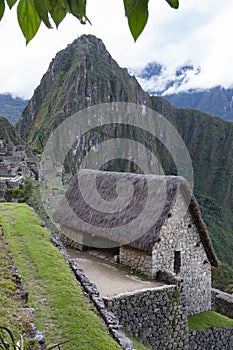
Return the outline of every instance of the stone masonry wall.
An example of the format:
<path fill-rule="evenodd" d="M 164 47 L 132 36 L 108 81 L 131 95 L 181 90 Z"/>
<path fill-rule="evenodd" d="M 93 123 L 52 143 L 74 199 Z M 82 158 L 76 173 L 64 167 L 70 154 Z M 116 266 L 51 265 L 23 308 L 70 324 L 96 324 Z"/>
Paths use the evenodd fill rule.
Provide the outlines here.
<path fill-rule="evenodd" d="M 123 246 L 121 247 L 120 248 L 120 263 L 129 267 L 150 277 L 152 277 L 152 263 L 151 265 L 152 260 L 152 256 L 143 251 L 134 248 L 129 246 Z"/>
<path fill-rule="evenodd" d="M 233 319 L 233 295 L 228 294 L 216 289 L 213 289 L 212 287 L 212 310 L 213 310 L 226 316 Z"/>
<path fill-rule="evenodd" d="M 82 234 L 69 228 L 62 225 L 61 228 L 61 241 L 65 246 L 80 250 L 82 250 L 81 251 L 85 249 L 84 245 L 82 244 L 83 238 Z"/>
<path fill-rule="evenodd" d="M 0 179 L 0 202 L 5 201 L 5 193 L 6 185 L 5 181 L 1 181 Z"/>
<path fill-rule="evenodd" d="M 214 329 L 199 331 L 193 331 L 189 336 L 189 350 L 212 350 L 210 349 L 217 350 L 229 350 L 233 349 L 233 328 L 228 328 L 230 329 Z"/>
<path fill-rule="evenodd" d="M 134 336 L 141 339 L 144 343 L 150 345 L 153 349 L 162 350 L 166 349 L 181 350 L 188 349 L 187 336 L 188 329 L 187 318 L 183 304 L 181 291 L 179 287 L 175 285 L 170 285 L 157 288 L 137 291 L 137 292 L 121 294 L 113 298 L 104 298 L 105 305 L 111 312 L 117 316 L 121 324 L 126 330 L 128 332 Z"/>
<path fill-rule="evenodd" d="M 161 240 L 154 247 L 152 255 L 152 270 L 153 276 L 156 276 L 159 270 L 163 270 L 174 271 L 174 267 L 175 251 L 180 252 L 181 261 L 180 270 L 177 276 L 182 278 L 184 282 L 188 311 L 189 314 L 199 313 L 206 310 L 211 309 L 211 267 L 209 262 L 203 245 L 200 240 L 200 236 L 193 221 L 191 214 L 188 211 L 184 217 L 180 216 L 180 208 L 185 206 L 184 200 L 181 194 L 179 194 L 169 215 L 160 231 L 160 236 Z"/>

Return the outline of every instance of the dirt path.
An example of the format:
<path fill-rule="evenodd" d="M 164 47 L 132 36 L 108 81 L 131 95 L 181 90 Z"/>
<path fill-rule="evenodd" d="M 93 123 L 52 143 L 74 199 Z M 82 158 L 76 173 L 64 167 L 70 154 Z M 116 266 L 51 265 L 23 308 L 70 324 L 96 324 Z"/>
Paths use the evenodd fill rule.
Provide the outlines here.
<path fill-rule="evenodd" d="M 147 288 L 153 288 L 160 287 L 164 285 L 164 283 L 151 281 L 147 281 L 139 278 L 138 276 L 132 275 L 118 268 L 118 264 L 102 259 L 87 252 L 82 252 L 68 248 L 68 252 L 72 259 L 77 259 L 78 266 L 83 270 L 85 274 L 92 283 L 95 283 L 99 292 L 101 297 L 108 297 L 120 294 L 126 292 L 130 292 Z"/>

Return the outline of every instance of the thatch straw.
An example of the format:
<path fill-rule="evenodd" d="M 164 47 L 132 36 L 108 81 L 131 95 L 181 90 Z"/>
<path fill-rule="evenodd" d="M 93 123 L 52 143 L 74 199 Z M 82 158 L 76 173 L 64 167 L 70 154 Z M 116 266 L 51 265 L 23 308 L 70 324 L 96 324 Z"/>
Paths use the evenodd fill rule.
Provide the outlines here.
<path fill-rule="evenodd" d="M 127 173 L 108 172 L 91 170 L 81 170 L 73 179 L 64 197 L 58 204 L 54 217 L 55 221 L 74 230 L 108 239 L 112 241 L 117 242 L 121 245 L 129 244 L 133 247 L 151 253 L 154 246 L 159 239 L 160 231 L 171 210 L 179 190 L 182 192 L 199 233 L 207 255 L 212 265 L 217 266 L 217 260 L 213 251 L 212 244 L 202 217 L 198 204 L 193 195 L 186 180 L 182 177 L 170 176 L 146 175 Z M 119 182 L 122 186 L 119 192 Z M 84 192 L 80 189 L 84 186 Z"/>

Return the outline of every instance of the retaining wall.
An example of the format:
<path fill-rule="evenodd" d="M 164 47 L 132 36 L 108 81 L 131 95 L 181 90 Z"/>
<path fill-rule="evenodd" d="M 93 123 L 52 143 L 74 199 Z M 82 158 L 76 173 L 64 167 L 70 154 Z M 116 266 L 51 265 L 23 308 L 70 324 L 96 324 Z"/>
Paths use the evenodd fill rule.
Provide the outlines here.
<path fill-rule="evenodd" d="M 187 334 L 188 330 L 187 319 L 185 308 L 182 303 L 182 295 L 180 287 L 175 285 L 165 285 L 167 286 L 137 291 L 137 292 L 121 294 L 113 298 L 104 298 L 104 302 L 106 306 L 119 320 L 121 325 L 132 335 L 140 339 L 146 344 L 150 345 L 154 349 L 160 350 L 168 349 L 181 350 L 188 349 L 188 339 Z"/>
<path fill-rule="evenodd" d="M 230 329 L 212 329 L 200 331 L 196 331 L 192 332 L 189 336 L 189 349 L 192 350 L 232 350 L 233 348 L 233 328 L 228 328 Z"/>
<path fill-rule="evenodd" d="M 212 287 L 212 310 L 213 310 L 222 314 L 228 317 L 233 319 L 233 295 L 228 294 L 221 291 L 217 289 L 213 289 Z"/>

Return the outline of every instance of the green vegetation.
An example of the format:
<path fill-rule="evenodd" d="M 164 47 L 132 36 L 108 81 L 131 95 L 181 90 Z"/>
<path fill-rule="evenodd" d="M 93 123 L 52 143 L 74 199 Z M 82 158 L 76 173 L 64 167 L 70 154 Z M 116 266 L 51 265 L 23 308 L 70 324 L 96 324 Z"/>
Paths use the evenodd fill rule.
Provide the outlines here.
<path fill-rule="evenodd" d="M 30 180 L 28 179 L 26 179 L 24 184 L 20 185 L 20 187 L 18 188 L 11 189 L 7 189 L 5 192 L 6 201 L 10 202 L 12 201 L 16 201 L 22 203 L 28 201 L 28 200 L 32 193 L 32 184 Z"/>
<path fill-rule="evenodd" d="M 176 289 L 173 294 L 172 297 L 172 302 L 179 303 L 180 303 L 180 290 L 178 289 Z"/>
<path fill-rule="evenodd" d="M 16 130 L 14 128 L 6 118 L 0 116 L 0 140 L 4 140 L 15 145 L 19 144 L 23 144 L 25 143 L 18 134 Z"/>
<path fill-rule="evenodd" d="M 70 55 L 70 49 L 66 48 L 58 53 L 55 58 L 56 64 L 56 73 L 52 82 L 49 76 L 49 72 L 45 74 L 32 99 L 35 106 L 36 113 L 34 118 L 29 117 L 30 113 L 30 104 L 26 107 L 19 122 L 16 127 L 20 134 L 27 142 L 31 146 L 43 150 L 46 143 L 52 131 L 54 131 L 59 124 L 74 113 L 80 110 L 80 106 L 87 106 L 85 100 L 84 94 L 86 83 L 90 84 L 94 90 L 91 94 L 93 104 L 98 104 L 108 102 L 108 95 L 113 102 L 121 99 L 133 103 L 137 103 L 137 96 L 134 91 L 135 79 L 129 76 L 128 72 L 120 68 L 116 62 L 110 58 L 102 42 L 98 39 L 91 35 L 83 35 L 72 43 L 72 55 Z M 81 52 L 88 50 L 85 62 L 85 68 Z M 148 95 L 140 88 L 138 94 L 143 93 L 143 98 L 147 101 Z M 85 79 L 82 74 L 84 68 L 87 73 Z M 75 79 L 80 79 L 80 83 L 76 86 Z M 69 89 L 64 82 L 69 81 Z M 64 109 L 64 105 L 70 106 L 68 109 Z M 93 67 L 89 70 L 87 67 Z"/>
<path fill-rule="evenodd" d="M 133 337 L 132 335 L 125 331 L 124 333 L 125 333 L 127 337 L 131 339 L 133 343 L 133 348 L 136 350 L 149 350 L 152 348 L 148 345 L 143 344 L 140 340 Z"/>
<path fill-rule="evenodd" d="M 213 311 L 206 311 L 201 313 L 192 315 L 193 316 L 189 316 L 188 320 L 189 332 L 191 332 L 195 330 L 200 330 L 209 329 L 210 327 L 219 328 L 228 328 L 233 327 L 233 319 L 231 319 Z"/>
<path fill-rule="evenodd" d="M 58 250 L 51 244 L 48 232 L 39 225 L 40 221 L 31 208 L 24 204 L 15 204 L 7 203 L 5 204 L 0 204 L 0 221 L 4 227 L 6 240 L 8 241 L 10 250 L 14 256 L 15 262 L 18 267 L 23 279 L 25 285 L 25 289 L 29 292 L 29 305 L 35 309 L 35 322 L 38 329 L 44 331 L 47 339 L 47 344 L 55 344 L 62 341 L 71 340 L 61 349 L 70 350 L 76 349 L 89 350 L 121 349 L 118 345 L 110 336 L 107 330 L 97 315 L 93 312 L 92 307 L 89 302 L 83 295 L 81 289 L 77 283 L 72 272 Z"/>
<path fill-rule="evenodd" d="M 42 153 L 40 149 L 39 148 L 35 146 L 36 147 L 32 147 L 31 149 L 34 153 L 41 154 Z"/>
<path fill-rule="evenodd" d="M 23 336 L 25 345 L 27 345 L 27 349 L 34 349 L 34 344 L 35 344 L 33 340 L 25 339 L 25 333 L 31 330 L 30 322 L 31 320 L 28 314 L 23 307 L 24 305 L 18 294 L 18 289 L 16 285 L 16 279 L 14 274 L 12 270 L 14 263 L 13 259 L 8 250 L 5 243 L 4 238 L 0 232 L 0 306 L 1 304 L 0 313 L 0 326 L 4 326 L 9 328 L 13 330 L 12 336 L 18 341 L 22 335 Z M 7 334 L 2 330 L 0 333 L 0 350 L 1 348 L 1 335 L 8 344 L 11 340 Z"/>
<path fill-rule="evenodd" d="M 233 294 L 233 268 L 227 264 L 219 261 L 219 265 L 218 268 L 212 268 L 212 286 L 225 292 L 231 294 Z"/>
<path fill-rule="evenodd" d="M 212 240 L 216 255 L 220 260 L 225 262 L 229 265 L 233 266 L 233 257 L 232 253 L 233 249 L 233 238 L 232 233 L 233 221 L 233 217 L 231 211 L 215 199 L 202 196 L 198 195 L 197 199 L 201 209 L 204 220 L 206 224 Z"/>
<path fill-rule="evenodd" d="M 17 342 L 14 338 L 13 334 L 12 333 L 8 328 L 4 327 L 0 327 L 0 349 L 3 350 L 24 350 L 24 341 L 22 336 L 21 336 L 19 341 Z"/>
<path fill-rule="evenodd" d="M 219 116 L 226 120 L 233 120 L 233 110 L 231 106 L 231 98 L 233 94 L 233 88 L 228 88 L 226 89 L 221 86 L 217 86 L 212 88 L 200 91 L 194 90 L 196 91 L 186 91 L 164 96 L 172 105 L 173 105 L 179 108 L 188 108 L 197 109 L 214 116 Z"/>
<path fill-rule="evenodd" d="M 27 43 L 35 36 L 42 21 L 48 29 L 52 28 L 51 19 L 52 19 L 57 28 L 65 17 L 67 13 L 70 13 L 78 19 L 81 24 L 85 24 L 86 22 L 90 22 L 86 15 L 86 1 L 80 0 L 62 0 L 58 1 L 48 0 L 6 0 L 6 2 L 10 9 L 17 3 L 18 4 L 17 8 L 18 22 Z M 146 25 L 148 17 L 148 4 L 149 0 L 123 0 L 125 10 L 125 14 L 128 19 L 129 28 L 134 39 L 136 41 Z M 179 6 L 179 0 L 166 0 L 167 3 L 173 8 L 177 9 Z M 5 1 L 1 0 L 0 3 L 0 21 L 5 13 Z"/>

